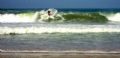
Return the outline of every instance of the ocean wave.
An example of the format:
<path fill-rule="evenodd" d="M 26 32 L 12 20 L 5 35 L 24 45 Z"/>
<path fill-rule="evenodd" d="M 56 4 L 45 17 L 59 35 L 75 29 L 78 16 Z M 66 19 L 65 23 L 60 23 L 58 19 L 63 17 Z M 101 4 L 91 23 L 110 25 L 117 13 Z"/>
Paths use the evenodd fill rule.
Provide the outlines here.
<path fill-rule="evenodd" d="M 30 16 L 24 16 L 24 13 L 22 17 L 19 13 L 18 15 L 14 14 L 1 14 L 0 17 L 0 22 L 3 23 L 12 23 L 25 22 L 34 22 L 34 18 L 33 20 Z"/>
<path fill-rule="evenodd" d="M 77 14 L 67 14 L 62 16 L 66 19 L 65 21 L 78 22 L 90 22 L 103 23 L 108 22 L 108 20 L 105 16 L 101 15 L 98 13 L 81 13 Z"/>
<path fill-rule="evenodd" d="M 67 23 L 65 22 L 74 23 L 72 22 L 79 23 L 89 23 L 87 22 L 94 23 L 106 23 L 110 21 L 120 21 L 119 17 L 120 19 L 120 13 L 119 12 L 115 13 L 114 13 L 107 15 L 101 12 L 58 12 L 56 16 L 48 18 L 50 17 L 47 15 L 42 15 L 42 20 L 41 18 L 41 14 L 39 13 L 43 13 L 46 11 L 44 10 L 40 10 L 42 11 L 30 12 L 26 12 L 14 14 L 15 13 L 6 13 L 0 14 L 0 22 L 3 23 L 11 23 L 26 22 L 33 22 L 48 23 L 52 23 L 50 22 L 54 23 L 58 22 Z"/>
<path fill-rule="evenodd" d="M 43 25 L 37 26 L 33 26 L 29 27 L 31 26 L 25 26 L 25 27 L 14 25 L 16 26 L 1 26 L 0 29 L 0 34 L 12 34 L 10 35 L 19 34 L 27 34 L 31 33 L 35 34 L 48 33 L 85 33 L 94 32 L 92 33 L 101 32 L 120 32 L 120 26 L 118 25 L 47 25 L 41 26 Z"/>
<path fill-rule="evenodd" d="M 113 21 L 120 22 L 120 13 L 114 13 L 116 14 L 112 14 L 106 15 L 106 18 L 110 20 L 111 21 Z"/>

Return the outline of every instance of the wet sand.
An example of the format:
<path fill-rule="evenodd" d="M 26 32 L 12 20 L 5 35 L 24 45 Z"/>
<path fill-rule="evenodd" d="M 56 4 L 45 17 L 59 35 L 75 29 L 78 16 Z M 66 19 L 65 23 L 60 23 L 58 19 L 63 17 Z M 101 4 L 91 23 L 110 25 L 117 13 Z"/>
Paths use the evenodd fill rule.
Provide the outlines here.
<path fill-rule="evenodd" d="M 61 53 L 63 54 L 57 53 L 56 54 L 50 53 L 36 53 L 32 52 L 34 53 L 0 53 L 0 58 L 120 58 L 120 54 L 119 53 L 115 54 L 114 53 L 112 54 L 113 53 L 108 54 L 104 53 L 90 53 L 92 54 L 86 53 L 85 54 L 83 53 L 78 54 L 80 53 Z"/>

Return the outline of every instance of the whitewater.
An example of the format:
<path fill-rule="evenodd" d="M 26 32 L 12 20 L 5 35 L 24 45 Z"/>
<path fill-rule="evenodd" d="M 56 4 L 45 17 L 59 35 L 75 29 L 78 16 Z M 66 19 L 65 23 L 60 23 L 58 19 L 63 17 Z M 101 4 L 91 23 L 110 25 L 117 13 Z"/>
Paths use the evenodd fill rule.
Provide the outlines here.
<path fill-rule="evenodd" d="M 71 14 L 75 15 L 74 17 L 73 15 L 73 20 L 77 19 L 80 17 L 76 15 L 78 15 L 82 16 L 83 14 L 83 17 L 85 16 L 89 18 L 92 18 L 88 16 L 92 16 L 92 15 L 99 18 L 99 16 L 103 16 L 105 18 L 110 22 L 110 21 L 115 22 L 120 22 L 120 13 L 119 12 L 113 13 L 115 12 L 111 13 L 113 12 L 108 13 L 110 12 L 106 13 L 102 12 L 75 12 L 71 11 L 69 12 L 65 12 L 61 11 L 63 12 L 57 12 L 59 11 L 55 9 L 51 10 L 53 11 L 53 16 L 48 16 L 47 13 L 48 10 L 43 10 L 32 12 L 19 13 L 15 14 L 14 12 L 12 13 L 4 13 L 0 14 L 0 23 L 33 23 L 37 22 L 42 23 L 46 23 L 46 21 L 44 21 L 49 19 L 49 17 L 52 18 L 53 21 L 57 22 L 59 20 L 63 22 L 65 21 L 63 20 L 68 20 L 69 21 L 70 20 L 69 17 Z M 68 16 L 67 17 L 67 19 L 66 19 L 64 15 Z M 100 20 L 104 19 L 102 18 L 98 19 Z M 87 19 L 85 18 L 80 18 L 81 19 Z M 97 15 L 97 16 L 94 15 L 98 14 Z"/>
<path fill-rule="evenodd" d="M 47 10 L 42 10 L 33 12 L 25 13 L 17 13 L 19 14 L 11 13 L 6 13 L 0 14 L 0 34 L 22 34 L 35 33 L 39 34 L 37 33 L 84 33 L 95 32 L 93 33 L 100 32 L 120 32 L 120 14 L 119 12 L 115 13 L 106 13 L 108 14 L 101 12 L 97 12 L 93 13 L 89 12 L 88 13 L 72 12 L 58 12 L 58 10 L 54 9 L 49 9 Z M 49 10 L 52 11 L 53 15 L 52 16 L 48 16 L 47 13 Z M 104 20 L 100 22 L 104 22 L 106 23 L 95 24 L 91 24 L 92 22 L 99 23 L 100 20 Z M 91 23 L 85 24 L 81 24 L 81 22 L 86 22 L 88 21 L 92 21 Z M 90 18 L 94 19 L 93 21 L 88 19 Z M 74 24 L 73 21 L 78 22 Z M 52 21 L 49 22 L 49 17 L 51 21 L 52 19 Z M 77 20 L 76 19 L 81 19 L 81 21 Z M 71 23 L 66 23 L 66 21 L 69 22 Z M 80 15 L 80 18 L 79 17 Z M 97 17 L 99 18 L 96 18 Z M 106 21 L 108 22 L 105 22 Z"/>
<path fill-rule="evenodd" d="M 73 12 L 75 11 L 67 12 L 63 12 L 65 11 L 57 12 L 60 10 L 55 10 L 54 13 L 55 16 L 48 16 L 46 13 L 47 10 L 41 10 L 33 12 L 13 13 L 1 13 L 0 16 L 0 52 L 7 53 L 33 53 L 54 53 L 52 54 L 61 53 L 61 54 L 68 53 L 92 53 L 106 53 L 112 53 L 120 53 L 120 39 L 119 41 L 120 35 L 120 12 L 113 13 L 95 12 Z M 92 20 L 93 19 L 95 20 Z M 51 20 L 53 21 L 50 21 Z M 86 23 L 83 23 L 84 22 Z"/>
<path fill-rule="evenodd" d="M 56 32 L 61 33 L 84 33 L 95 32 L 93 33 L 100 32 L 120 32 L 120 25 L 89 25 L 75 24 L 20 24 L 15 23 L 13 24 L 1 24 L 0 27 L 0 34 L 9 34 L 13 33 L 18 34 L 22 34 L 35 33 L 39 33 L 37 34 L 42 33 L 58 33 Z"/>

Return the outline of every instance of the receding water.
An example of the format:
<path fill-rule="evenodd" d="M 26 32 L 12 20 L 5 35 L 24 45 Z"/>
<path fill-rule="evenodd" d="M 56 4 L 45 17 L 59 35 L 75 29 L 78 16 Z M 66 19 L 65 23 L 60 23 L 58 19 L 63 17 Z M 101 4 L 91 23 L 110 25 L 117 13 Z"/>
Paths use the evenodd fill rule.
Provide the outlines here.
<path fill-rule="evenodd" d="M 51 33 L 37 34 L 30 34 L 14 35 L 0 35 L 0 46 L 1 50 L 6 50 L 10 51 L 10 50 L 14 51 L 13 50 L 17 51 L 18 49 L 18 51 L 21 50 L 27 50 L 31 51 L 32 50 L 37 50 L 39 51 L 44 50 L 53 51 L 68 50 L 66 51 L 71 50 L 86 51 L 113 51 L 119 52 L 120 48 L 120 39 L 119 41 L 120 37 L 120 33 L 110 33 L 104 32 L 106 33 L 53 33 L 49 34 Z"/>

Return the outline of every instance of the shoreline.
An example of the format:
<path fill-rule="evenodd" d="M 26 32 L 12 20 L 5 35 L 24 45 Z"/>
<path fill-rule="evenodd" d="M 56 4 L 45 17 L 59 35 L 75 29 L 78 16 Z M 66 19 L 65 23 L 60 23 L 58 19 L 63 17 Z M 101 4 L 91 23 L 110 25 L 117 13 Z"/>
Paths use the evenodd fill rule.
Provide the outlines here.
<path fill-rule="evenodd" d="M 67 54 L 65 53 L 72 54 L 120 54 L 120 51 L 105 51 L 97 50 L 83 51 L 79 51 L 75 50 L 77 51 L 73 50 L 74 51 L 70 50 L 61 51 L 59 50 L 60 51 L 55 51 L 43 50 L 39 51 L 41 50 L 30 50 L 32 51 L 28 50 L 15 50 L 17 51 L 9 50 L 0 50 L 0 53 L 43 53 L 47 54 L 45 53 L 52 54 L 50 53 L 55 54 Z"/>
<path fill-rule="evenodd" d="M 45 53 L 0 53 L 0 58 L 120 58 L 120 54 L 74 54 L 72 53 L 73 54 L 69 53 L 59 54 L 55 54 L 51 53 L 53 54 Z"/>

